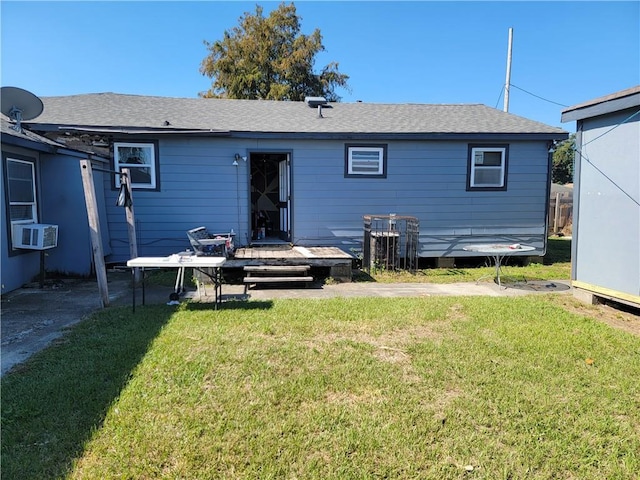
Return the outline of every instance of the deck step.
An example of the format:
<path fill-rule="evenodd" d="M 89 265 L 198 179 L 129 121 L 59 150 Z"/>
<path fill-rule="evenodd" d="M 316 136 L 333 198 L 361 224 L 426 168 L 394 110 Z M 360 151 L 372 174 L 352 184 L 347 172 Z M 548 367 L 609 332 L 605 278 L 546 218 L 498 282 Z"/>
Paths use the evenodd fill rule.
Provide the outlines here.
<path fill-rule="evenodd" d="M 311 268 L 308 266 L 300 266 L 296 265 L 288 266 L 262 265 L 260 266 L 244 266 L 244 272 L 266 273 L 298 273 L 302 272 L 305 273 Z"/>
<path fill-rule="evenodd" d="M 313 276 L 292 277 L 288 276 L 264 277 L 259 277 L 253 276 L 251 277 L 246 277 L 243 279 L 244 283 L 254 284 L 261 283 L 270 283 L 293 282 L 313 282 Z"/>
<path fill-rule="evenodd" d="M 287 266 L 279 265 L 251 265 L 243 267 L 246 274 L 243 280 L 245 287 L 245 294 L 251 285 L 264 284 L 273 283 L 271 284 L 288 283 L 303 283 L 307 284 L 314 281 L 312 276 L 306 275 L 311 267 L 307 265 L 291 265 Z"/>

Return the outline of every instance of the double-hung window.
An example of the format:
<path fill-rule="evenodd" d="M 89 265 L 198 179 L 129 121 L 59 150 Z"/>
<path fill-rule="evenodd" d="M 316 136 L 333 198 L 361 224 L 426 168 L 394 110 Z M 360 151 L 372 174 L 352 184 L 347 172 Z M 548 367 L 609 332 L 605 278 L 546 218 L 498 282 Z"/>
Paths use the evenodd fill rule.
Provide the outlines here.
<path fill-rule="evenodd" d="M 508 151 L 508 145 L 470 145 L 469 148 L 467 190 L 506 190 Z"/>
<path fill-rule="evenodd" d="M 377 177 L 382 178 L 386 177 L 386 155 L 387 145 L 359 145 L 347 144 L 345 147 L 345 177 Z"/>
<path fill-rule="evenodd" d="M 155 143 L 136 143 L 114 142 L 114 166 L 116 171 L 121 171 L 122 167 L 130 170 L 132 188 L 143 189 L 158 189 L 157 174 L 157 162 L 156 147 Z M 117 174 L 115 177 L 115 187 L 119 189 L 120 183 L 120 179 Z"/>
<path fill-rule="evenodd" d="M 30 223 L 37 222 L 36 184 L 35 173 L 35 166 L 34 162 L 11 158 L 7 158 L 6 163 L 7 185 L 7 189 L 9 208 L 9 215 L 11 224 Z"/>

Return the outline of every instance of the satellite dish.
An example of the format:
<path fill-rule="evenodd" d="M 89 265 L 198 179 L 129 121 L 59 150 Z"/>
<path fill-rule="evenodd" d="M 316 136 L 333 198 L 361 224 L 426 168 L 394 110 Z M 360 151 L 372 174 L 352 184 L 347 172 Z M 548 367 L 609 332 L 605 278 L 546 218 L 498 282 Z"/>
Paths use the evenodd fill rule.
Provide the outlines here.
<path fill-rule="evenodd" d="M 22 130 L 21 125 L 21 120 L 29 120 L 35 118 L 41 114 L 44 108 L 43 103 L 36 95 L 26 90 L 15 87 L 1 87 L 0 94 L 1 112 L 16 123 L 11 128 L 19 132 Z"/>

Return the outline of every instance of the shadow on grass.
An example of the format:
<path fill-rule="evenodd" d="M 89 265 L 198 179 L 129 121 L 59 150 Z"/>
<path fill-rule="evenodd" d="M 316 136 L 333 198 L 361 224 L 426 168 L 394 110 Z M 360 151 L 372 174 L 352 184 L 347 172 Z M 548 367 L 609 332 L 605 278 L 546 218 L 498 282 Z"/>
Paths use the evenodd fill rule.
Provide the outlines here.
<path fill-rule="evenodd" d="M 229 295 L 227 296 L 232 298 L 223 298 L 223 302 L 219 307 L 220 310 L 267 310 L 273 308 L 273 301 L 249 301 L 246 299 L 242 299 L 240 295 L 234 296 Z M 185 309 L 191 311 L 215 311 L 215 307 L 213 303 L 189 302 L 185 304 Z"/>
<path fill-rule="evenodd" d="M 352 275 L 352 282 L 363 282 L 361 283 L 370 282 L 376 282 L 376 279 L 364 270 L 353 270 Z"/>
<path fill-rule="evenodd" d="M 567 239 L 549 238 L 547 244 L 547 250 L 543 260 L 543 265 L 551 265 L 555 263 L 562 263 L 571 262 L 571 247 L 572 241 Z"/>
<path fill-rule="evenodd" d="M 563 292 L 569 290 L 570 286 L 563 283 L 546 280 L 540 280 L 518 277 L 502 276 L 501 281 L 502 287 L 520 290 L 536 292 Z"/>
<path fill-rule="evenodd" d="M 95 430 L 100 428 L 111 405 L 128 383 L 134 369 L 144 357 L 151 343 L 173 314 L 164 307 L 147 306 L 132 314 L 130 308 L 121 307 L 100 311 L 76 326 L 52 346 L 40 352 L 2 378 L 2 399 L 1 478 L 21 479 L 62 478 L 71 469 L 75 459 L 82 455 L 84 446 Z"/>
<path fill-rule="evenodd" d="M 455 276 L 469 276 L 468 272 L 461 269 L 448 268 L 444 269 L 440 269 L 441 271 L 441 276 L 450 276 L 448 275 Z"/>

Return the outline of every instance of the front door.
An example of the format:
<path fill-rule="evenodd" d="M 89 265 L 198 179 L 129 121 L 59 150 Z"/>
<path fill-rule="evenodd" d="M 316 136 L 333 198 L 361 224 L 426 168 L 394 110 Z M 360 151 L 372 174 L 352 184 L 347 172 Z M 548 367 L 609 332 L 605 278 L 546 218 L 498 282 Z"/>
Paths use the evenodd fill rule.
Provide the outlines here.
<path fill-rule="evenodd" d="M 286 153 L 260 152 L 252 152 L 250 156 L 251 186 L 251 225 L 253 243 L 279 243 L 291 241 L 291 206 L 290 183 L 290 155 Z"/>

